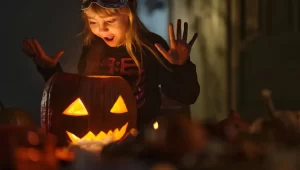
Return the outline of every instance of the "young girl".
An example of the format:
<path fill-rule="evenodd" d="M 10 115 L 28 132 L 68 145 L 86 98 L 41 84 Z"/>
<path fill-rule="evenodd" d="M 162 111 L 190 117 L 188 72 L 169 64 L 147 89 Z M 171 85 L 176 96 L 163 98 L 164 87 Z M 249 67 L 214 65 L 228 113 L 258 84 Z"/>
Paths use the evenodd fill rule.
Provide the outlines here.
<path fill-rule="evenodd" d="M 170 46 L 158 35 L 148 31 L 137 16 L 136 8 L 137 4 L 136 0 L 83 0 L 82 5 L 83 16 L 85 23 L 84 35 L 85 35 L 83 50 L 78 65 L 78 70 L 79 74 L 92 75 L 108 75 L 121 76 L 127 80 L 132 86 L 137 103 L 138 111 L 138 129 L 143 128 L 145 124 L 152 120 L 159 115 L 161 102 L 160 85 L 163 93 L 167 96 L 184 104 L 193 104 L 196 100 L 200 92 L 200 87 L 197 78 L 195 65 L 189 60 L 190 50 L 197 37 L 196 33 L 188 44 L 187 37 L 188 24 L 184 22 L 184 30 L 182 35 L 181 26 L 181 21 L 178 19 L 177 28 L 177 39 L 175 39 L 172 23 L 169 27 Z M 46 81 L 56 72 L 63 72 L 58 60 L 64 51 L 59 51 L 56 56 L 51 57 L 46 54 L 36 39 L 31 39 L 25 38 L 23 45 L 23 50 L 25 54 L 33 58 L 38 70 Z"/>

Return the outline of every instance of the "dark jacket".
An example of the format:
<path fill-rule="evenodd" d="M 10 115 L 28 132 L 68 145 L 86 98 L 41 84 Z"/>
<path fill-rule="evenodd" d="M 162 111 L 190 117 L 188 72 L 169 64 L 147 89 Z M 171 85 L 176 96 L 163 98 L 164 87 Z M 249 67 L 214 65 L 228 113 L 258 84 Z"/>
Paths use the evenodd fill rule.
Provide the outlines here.
<path fill-rule="evenodd" d="M 197 78 L 196 67 L 189 59 L 185 64 L 180 66 L 171 64 L 161 55 L 161 60 L 173 71 L 170 71 L 163 66 L 148 50 L 143 50 L 143 56 L 141 59 L 140 53 L 136 52 L 138 59 L 143 65 L 142 72 L 139 73 L 136 66 L 124 47 L 113 48 L 106 45 L 101 39 L 98 39 L 93 42 L 91 46 L 84 46 L 78 65 L 78 74 L 109 75 L 121 76 L 129 82 L 134 87 L 140 74 L 141 80 L 134 92 L 137 100 L 138 114 L 138 126 L 141 128 L 159 115 L 161 102 L 161 96 L 159 86 L 160 85 L 163 93 L 168 97 L 178 101 L 184 104 L 193 104 L 199 96 L 200 88 Z M 146 38 L 151 44 L 159 43 L 167 50 L 169 50 L 169 46 L 163 38 L 156 34 L 152 33 L 147 33 Z M 38 68 L 38 70 L 44 78 L 46 82 L 54 73 L 63 71 L 60 65 L 58 63 L 55 68 L 47 69 Z"/>

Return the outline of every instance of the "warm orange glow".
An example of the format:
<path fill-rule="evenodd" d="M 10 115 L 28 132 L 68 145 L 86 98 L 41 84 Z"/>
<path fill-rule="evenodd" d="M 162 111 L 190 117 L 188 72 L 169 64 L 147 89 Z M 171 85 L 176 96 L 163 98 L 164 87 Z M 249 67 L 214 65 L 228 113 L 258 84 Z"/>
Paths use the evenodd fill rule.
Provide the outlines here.
<path fill-rule="evenodd" d="M 72 151 L 67 148 L 56 148 L 55 150 L 55 154 L 56 158 L 61 159 L 59 160 L 72 161 L 74 160 L 74 156 L 75 156 L 73 151 Z"/>
<path fill-rule="evenodd" d="M 128 122 L 119 130 L 118 128 L 113 131 L 110 130 L 110 131 L 106 133 L 102 131 L 97 135 L 95 135 L 91 132 L 89 131 L 84 137 L 80 138 L 73 134 L 67 131 L 66 132 L 73 144 L 75 144 L 81 141 L 99 141 L 104 140 L 111 137 L 114 138 L 111 140 L 116 141 L 117 141 L 121 139 L 125 134 L 127 129 L 128 123 Z"/>
<path fill-rule="evenodd" d="M 121 95 L 120 95 L 115 103 L 111 109 L 110 112 L 116 114 L 120 114 L 127 113 L 128 111 L 125 103 Z"/>
<path fill-rule="evenodd" d="M 153 127 L 156 131 L 159 127 L 159 125 L 157 121 L 153 124 Z"/>
<path fill-rule="evenodd" d="M 100 75 L 102 76 L 96 75 L 89 75 L 86 77 L 95 78 L 101 78 L 99 79 L 103 78 L 101 79 L 106 78 L 113 78 L 116 76 L 106 76 Z"/>
<path fill-rule="evenodd" d="M 84 116 L 88 115 L 88 113 L 84 105 L 80 99 L 81 98 L 77 98 L 63 113 L 63 114 L 71 116 Z"/>

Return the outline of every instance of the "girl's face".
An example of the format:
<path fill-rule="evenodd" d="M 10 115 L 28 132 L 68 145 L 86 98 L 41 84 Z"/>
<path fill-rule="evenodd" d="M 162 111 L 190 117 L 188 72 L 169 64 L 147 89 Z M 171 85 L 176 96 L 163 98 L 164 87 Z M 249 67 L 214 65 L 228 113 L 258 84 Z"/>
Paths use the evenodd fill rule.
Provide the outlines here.
<path fill-rule="evenodd" d="M 129 21 L 129 19 L 127 15 L 121 14 L 117 14 L 112 16 L 108 16 L 106 17 L 100 16 L 89 8 L 84 11 L 87 18 L 88 19 L 89 27 L 92 33 L 101 38 L 105 41 L 104 42 L 111 47 L 117 47 L 121 45 L 125 42 L 125 36 L 128 29 Z"/>

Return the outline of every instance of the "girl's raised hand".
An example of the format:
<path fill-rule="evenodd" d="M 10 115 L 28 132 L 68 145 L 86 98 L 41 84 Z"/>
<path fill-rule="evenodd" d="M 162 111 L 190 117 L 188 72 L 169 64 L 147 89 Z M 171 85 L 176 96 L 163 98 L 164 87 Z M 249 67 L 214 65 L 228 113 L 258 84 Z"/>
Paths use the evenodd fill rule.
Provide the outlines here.
<path fill-rule="evenodd" d="M 40 67 L 45 68 L 51 68 L 55 67 L 58 62 L 59 58 L 63 55 L 64 51 L 62 50 L 58 52 L 57 52 L 56 56 L 51 57 L 51 56 L 46 55 L 46 54 L 43 49 L 39 43 L 36 39 L 25 38 L 23 42 L 23 46 L 22 49 L 25 54 L 30 57 L 33 58 L 34 62 Z"/>
<path fill-rule="evenodd" d="M 191 40 L 187 43 L 188 31 L 188 24 L 186 21 L 184 24 L 184 29 L 182 34 L 181 27 L 181 21 L 179 18 L 177 21 L 177 39 L 175 39 L 173 24 L 169 24 L 169 33 L 170 43 L 170 47 L 169 51 L 167 51 L 159 44 L 155 44 L 156 47 L 161 54 L 172 64 L 179 65 L 183 65 L 188 59 L 189 58 L 191 49 L 198 35 L 197 33 L 194 34 Z"/>

